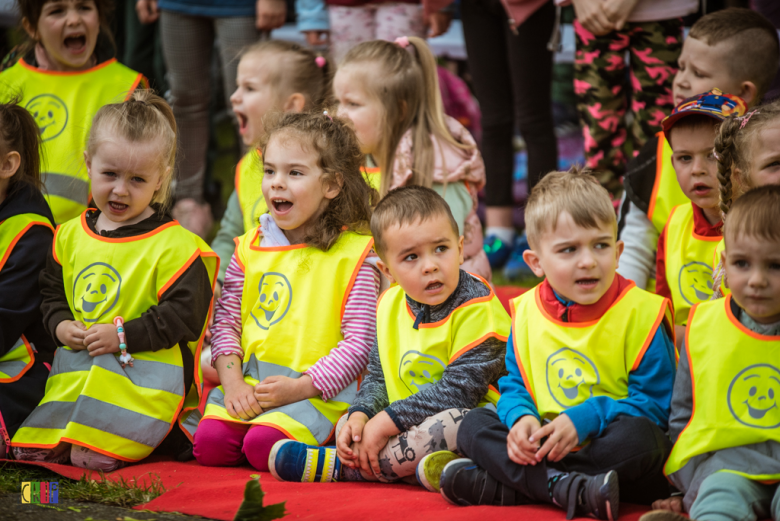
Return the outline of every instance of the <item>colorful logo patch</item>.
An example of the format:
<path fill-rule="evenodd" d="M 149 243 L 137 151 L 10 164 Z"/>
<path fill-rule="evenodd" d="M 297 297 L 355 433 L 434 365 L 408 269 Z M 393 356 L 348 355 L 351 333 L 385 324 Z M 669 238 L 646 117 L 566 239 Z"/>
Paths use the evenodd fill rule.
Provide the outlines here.
<path fill-rule="evenodd" d="M 59 487 L 58 482 L 22 482 L 21 491 L 21 504 L 43 504 L 58 503 L 58 493 Z"/>

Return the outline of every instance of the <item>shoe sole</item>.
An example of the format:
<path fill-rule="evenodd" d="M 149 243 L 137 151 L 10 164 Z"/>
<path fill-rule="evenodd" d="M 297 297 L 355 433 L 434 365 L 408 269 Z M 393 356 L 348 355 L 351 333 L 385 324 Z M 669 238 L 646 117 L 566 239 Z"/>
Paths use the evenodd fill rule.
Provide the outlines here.
<path fill-rule="evenodd" d="M 447 480 L 447 470 L 455 463 L 463 462 L 465 460 L 469 461 L 470 464 L 474 464 L 473 460 L 466 458 L 460 458 L 450 462 L 444 467 L 442 471 L 442 475 L 440 481 L 440 493 L 445 500 L 451 504 L 457 506 L 464 506 L 459 503 L 455 500 L 447 496 L 445 492 L 445 482 L 449 480 Z"/>
<path fill-rule="evenodd" d="M 619 517 L 619 506 L 620 502 L 618 477 L 616 471 L 610 471 L 605 476 L 603 485 L 601 486 L 599 491 L 602 496 L 607 496 L 606 505 L 606 512 L 608 521 L 616 521 Z"/>
<path fill-rule="evenodd" d="M 415 470 L 415 475 L 419 484 L 427 490 L 431 492 L 439 492 L 441 487 L 441 475 L 439 481 L 439 487 L 437 487 L 428 480 L 424 470 L 426 461 L 437 452 L 434 452 L 423 457 L 418 464 Z M 456 459 L 461 459 L 456 454 L 452 461 Z M 443 468 L 442 470 L 442 476 L 443 474 Z"/>
<path fill-rule="evenodd" d="M 278 440 L 273 446 L 270 453 L 268 462 L 269 470 L 273 477 L 278 481 L 286 481 L 279 477 L 275 467 L 275 463 L 277 454 L 283 445 L 289 442 L 296 441 L 291 439 Z"/>

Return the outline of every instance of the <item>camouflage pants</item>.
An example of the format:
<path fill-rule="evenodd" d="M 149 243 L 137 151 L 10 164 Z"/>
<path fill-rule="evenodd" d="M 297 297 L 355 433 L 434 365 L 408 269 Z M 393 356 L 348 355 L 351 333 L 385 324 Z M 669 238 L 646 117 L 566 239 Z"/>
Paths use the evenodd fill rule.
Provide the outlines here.
<path fill-rule="evenodd" d="M 647 140 L 661 129 L 661 122 L 674 106 L 672 85 L 682 47 L 682 19 L 672 19 L 657 22 L 627 23 L 621 31 L 615 31 L 603 36 L 595 36 L 575 20 L 576 47 L 574 88 L 578 101 L 577 106 L 584 133 L 586 166 L 595 171 L 598 178 L 608 188 L 617 188 L 628 160 L 636 155 Z M 629 93 L 631 100 L 631 129 L 627 129 L 627 118 Z M 629 53 L 629 67 L 627 86 L 625 52 Z"/>
<path fill-rule="evenodd" d="M 449 409 L 428 418 L 418 425 L 412 427 L 407 431 L 390 438 L 386 446 L 379 452 L 378 457 L 380 463 L 381 475 L 367 476 L 361 471 L 363 478 L 372 481 L 392 482 L 414 476 L 417 465 L 424 456 L 433 452 L 445 450 L 457 452 L 456 443 L 458 428 L 469 409 Z M 342 425 L 346 423 L 347 415 L 344 415 L 337 426 L 337 437 Z"/>

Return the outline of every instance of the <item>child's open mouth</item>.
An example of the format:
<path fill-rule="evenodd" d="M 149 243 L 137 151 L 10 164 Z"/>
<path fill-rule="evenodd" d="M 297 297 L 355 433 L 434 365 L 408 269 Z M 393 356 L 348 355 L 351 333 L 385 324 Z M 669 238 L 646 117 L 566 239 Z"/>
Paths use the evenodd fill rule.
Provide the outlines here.
<path fill-rule="evenodd" d="M 584 289 L 591 289 L 595 288 L 599 281 L 599 279 L 595 278 L 589 278 L 585 279 L 580 279 L 576 281 L 577 286 Z"/>
<path fill-rule="evenodd" d="M 272 204 L 276 213 L 279 214 L 285 214 L 289 212 L 293 206 L 292 202 L 282 199 L 272 199 Z"/>
<path fill-rule="evenodd" d="M 443 283 L 442 283 L 438 281 L 433 281 L 428 284 L 425 288 L 426 293 L 427 292 L 436 292 L 443 288 Z"/>
<path fill-rule="evenodd" d="M 238 112 L 235 112 L 236 117 L 239 125 L 239 131 L 242 136 L 246 133 L 248 124 L 248 119 L 245 115 Z"/>
<path fill-rule="evenodd" d="M 117 202 L 111 201 L 109 201 L 108 204 L 109 209 L 114 213 L 121 213 L 128 209 L 129 205 Z"/>
<path fill-rule="evenodd" d="M 86 48 L 86 35 L 73 35 L 65 38 L 64 43 L 65 47 L 73 54 L 81 54 Z"/>
<path fill-rule="evenodd" d="M 693 186 L 693 191 L 696 195 L 703 196 L 709 194 L 712 190 L 712 188 L 706 185 L 702 184 L 697 184 Z"/>

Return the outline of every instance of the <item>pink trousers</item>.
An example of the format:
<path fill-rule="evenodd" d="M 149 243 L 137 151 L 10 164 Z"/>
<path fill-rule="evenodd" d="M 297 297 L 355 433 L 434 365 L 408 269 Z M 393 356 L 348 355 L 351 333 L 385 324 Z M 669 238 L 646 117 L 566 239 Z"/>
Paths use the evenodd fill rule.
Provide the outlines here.
<path fill-rule="evenodd" d="M 246 460 L 253 467 L 259 471 L 269 471 L 268 461 L 271 450 L 275 442 L 288 438 L 283 432 L 272 427 L 261 425 L 242 424 L 212 419 L 204 419 L 199 424 L 194 439 L 193 455 L 200 464 L 206 466 L 238 466 Z"/>

